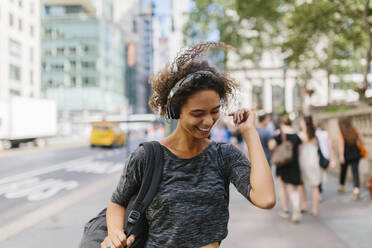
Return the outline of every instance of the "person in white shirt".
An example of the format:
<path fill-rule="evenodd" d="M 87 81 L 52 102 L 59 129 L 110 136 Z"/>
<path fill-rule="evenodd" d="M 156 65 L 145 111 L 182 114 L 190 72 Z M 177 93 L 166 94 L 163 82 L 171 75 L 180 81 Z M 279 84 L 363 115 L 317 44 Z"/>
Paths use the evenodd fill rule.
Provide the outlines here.
<path fill-rule="evenodd" d="M 315 133 L 317 138 L 319 147 L 321 152 L 325 159 L 329 160 L 329 167 L 331 168 L 335 168 L 336 164 L 335 159 L 335 153 L 334 153 L 332 137 L 329 134 L 325 127 L 325 123 L 326 122 L 322 121 L 318 123 L 317 128 Z M 322 180 L 319 186 L 320 196 L 322 198 L 321 193 L 322 195 L 323 188 L 323 184 L 322 184 L 325 178 L 323 175 Z M 325 173 L 324 169 L 321 170 L 323 170 L 323 174 Z"/>

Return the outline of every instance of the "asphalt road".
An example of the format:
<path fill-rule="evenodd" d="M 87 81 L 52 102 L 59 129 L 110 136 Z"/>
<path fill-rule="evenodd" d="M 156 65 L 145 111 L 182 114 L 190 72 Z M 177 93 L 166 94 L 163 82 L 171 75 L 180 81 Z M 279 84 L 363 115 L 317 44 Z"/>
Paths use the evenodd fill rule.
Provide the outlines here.
<path fill-rule="evenodd" d="M 2 171 L 6 171 L 7 175 L 0 174 L 0 247 L 9 248 L 33 247 L 37 248 L 50 247 L 58 248 L 77 247 L 81 237 L 84 224 L 98 213 L 107 203 L 120 175 L 122 166 L 127 154 L 125 148 L 111 150 L 105 149 L 91 149 L 85 145 L 80 147 L 16 152 L 9 154 L 0 154 L 0 166 Z M 308 214 L 304 215 L 301 224 L 295 224 L 287 219 L 283 219 L 278 216 L 279 204 L 272 210 L 261 210 L 253 206 L 245 199 L 231 186 L 229 234 L 220 247 L 244 248 L 248 247 L 259 248 L 311 248 L 315 247 L 346 248 L 372 248 L 372 203 L 366 190 L 362 189 L 361 200 L 357 201 L 352 201 L 351 184 L 347 186 L 345 195 L 337 195 L 337 178 L 330 176 L 324 186 L 325 190 L 324 199 L 320 205 L 319 216 L 315 218 Z M 23 192 L 18 187 L 12 187 L 13 191 L 8 188 L 4 194 L 4 185 L 21 184 L 28 181 L 29 185 Z M 51 179 L 56 180 L 49 183 L 45 183 L 44 194 L 39 191 L 41 187 L 31 190 L 36 185 Z M 10 172 L 4 167 L 4 162 L 10 163 L 6 165 Z M 34 180 L 32 185 L 32 178 L 37 178 L 38 182 Z M 13 168 L 9 160 L 14 162 Z M 132 144 L 132 151 L 136 144 Z"/>

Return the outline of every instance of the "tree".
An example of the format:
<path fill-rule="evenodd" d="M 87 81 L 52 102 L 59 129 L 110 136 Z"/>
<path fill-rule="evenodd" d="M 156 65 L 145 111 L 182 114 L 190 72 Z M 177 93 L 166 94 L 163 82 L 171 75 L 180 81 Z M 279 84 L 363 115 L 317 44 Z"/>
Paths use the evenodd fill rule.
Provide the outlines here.
<path fill-rule="evenodd" d="M 372 11 L 370 0 L 315 0 L 307 1 L 285 0 L 220 0 L 216 1 L 208 0 L 194 0 L 195 6 L 191 12 L 189 25 L 185 28 L 186 35 L 193 38 L 207 39 L 212 30 L 218 30 L 218 39 L 237 48 L 241 60 L 249 59 L 253 62 L 258 62 L 263 51 L 280 47 L 285 57 L 284 63 L 297 70 L 301 84 L 305 87 L 313 72 L 319 70 L 323 70 L 327 73 L 328 88 L 330 93 L 331 86 L 330 82 L 331 74 L 342 78 L 344 73 L 357 70 L 363 67 L 363 81 L 362 86 L 356 89 L 360 95 L 360 99 L 364 101 L 364 94 L 368 86 L 368 74 L 371 63 L 372 41 Z M 360 63 L 362 57 L 365 64 Z M 248 47 L 252 49 L 242 49 Z"/>
<path fill-rule="evenodd" d="M 354 48 L 354 39 L 360 40 L 361 33 L 357 30 L 350 28 L 352 21 L 349 17 L 342 16 L 342 11 L 340 11 L 340 6 L 332 2 L 324 0 L 314 0 L 312 1 L 303 3 L 295 6 L 292 12 L 285 21 L 286 23 L 287 36 L 281 46 L 283 53 L 286 54 L 286 59 L 290 65 L 296 69 L 303 82 L 303 87 L 307 88 L 307 81 L 311 79 L 313 73 L 323 69 L 326 73 L 328 93 L 327 102 L 330 103 L 331 81 L 330 82 L 331 75 L 341 75 L 350 70 L 350 66 L 355 66 L 356 59 L 352 59 L 358 54 L 353 52 Z"/>
<path fill-rule="evenodd" d="M 248 59 L 256 63 L 260 60 L 262 52 L 266 49 L 274 47 L 278 41 L 269 37 L 277 37 L 285 11 L 284 5 L 293 1 L 289 0 L 252 0 L 248 1 L 240 0 L 194 0 L 195 7 L 191 10 L 189 22 L 185 28 L 185 35 L 192 41 L 203 39 L 207 39 L 217 31 L 219 40 L 235 47 L 238 51 L 241 60 Z M 241 49 L 249 47 L 252 49 Z"/>

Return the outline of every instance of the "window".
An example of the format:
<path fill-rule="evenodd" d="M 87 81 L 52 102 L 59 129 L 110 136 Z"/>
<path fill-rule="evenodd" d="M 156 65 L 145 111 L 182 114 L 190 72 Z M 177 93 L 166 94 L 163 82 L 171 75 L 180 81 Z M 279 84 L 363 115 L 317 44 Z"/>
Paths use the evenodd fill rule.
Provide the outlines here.
<path fill-rule="evenodd" d="M 50 28 L 46 28 L 44 31 L 45 38 L 49 38 L 48 39 L 52 38 L 52 29 Z"/>
<path fill-rule="evenodd" d="M 34 83 L 34 72 L 32 71 L 30 71 L 30 81 L 31 87 Z"/>
<path fill-rule="evenodd" d="M 64 48 L 57 48 L 57 56 L 61 56 L 64 55 Z"/>
<path fill-rule="evenodd" d="M 34 37 L 34 26 L 30 25 L 30 33 L 31 37 Z"/>
<path fill-rule="evenodd" d="M 74 60 L 70 61 L 70 66 L 71 70 L 76 70 L 76 61 L 72 61 Z"/>
<path fill-rule="evenodd" d="M 21 79 L 21 70 L 19 66 L 16 66 L 11 64 L 10 66 L 9 64 L 9 79 L 17 81 L 20 81 Z"/>
<path fill-rule="evenodd" d="M 52 51 L 50 49 L 46 49 L 44 53 L 46 57 L 47 56 L 52 56 Z"/>
<path fill-rule="evenodd" d="M 83 80 L 83 85 L 86 86 L 96 86 L 96 78 L 92 77 L 84 77 Z"/>
<path fill-rule="evenodd" d="M 21 94 L 20 90 L 10 89 L 9 94 L 10 92 L 10 95 L 16 96 L 20 96 Z"/>
<path fill-rule="evenodd" d="M 35 12 L 35 6 L 33 2 L 30 2 L 30 13 L 32 16 Z"/>
<path fill-rule="evenodd" d="M 23 23 L 21 19 L 19 19 L 18 22 L 18 28 L 21 32 L 23 28 Z"/>
<path fill-rule="evenodd" d="M 71 82 L 70 80 L 71 86 L 72 87 L 76 87 L 76 77 L 71 77 Z"/>
<path fill-rule="evenodd" d="M 51 65 L 52 72 L 53 71 L 63 71 L 64 69 L 64 65 L 62 64 L 53 64 L 55 65 Z"/>
<path fill-rule="evenodd" d="M 10 56 L 20 58 L 21 56 L 21 44 L 17 41 L 13 39 L 9 39 L 9 54 Z"/>
<path fill-rule="evenodd" d="M 14 19 L 13 14 L 9 13 L 9 26 L 13 27 L 12 26 L 14 25 Z"/>
<path fill-rule="evenodd" d="M 31 46 L 30 51 L 30 62 L 33 62 L 34 60 L 34 50 Z"/>
<path fill-rule="evenodd" d="M 87 69 L 95 69 L 95 62 L 84 61 L 80 63 L 82 63 L 82 68 Z"/>
<path fill-rule="evenodd" d="M 70 50 L 70 55 L 76 55 L 76 48 L 74 47 L 70 47 L 69 52 Z"/>

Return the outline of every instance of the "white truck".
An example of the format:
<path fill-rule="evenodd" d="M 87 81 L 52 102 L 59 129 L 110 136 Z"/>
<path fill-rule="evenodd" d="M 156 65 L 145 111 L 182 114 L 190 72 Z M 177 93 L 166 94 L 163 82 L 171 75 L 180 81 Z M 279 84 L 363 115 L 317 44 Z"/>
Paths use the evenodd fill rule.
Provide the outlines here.
<path fill-rule="evenodd" d="M 45 144 L 45 138 L 56 136 L 57 130 L 57 109 L 56 104 L 53 100 L 18 97 L 11 97 L 10 99 L 4 100 L 0 100 L 0 149 L 7 149 L 13 147 L 18 147 L 20 143 L 27 142 L 35 142 L 36 145 L 41 145 Z"/>

